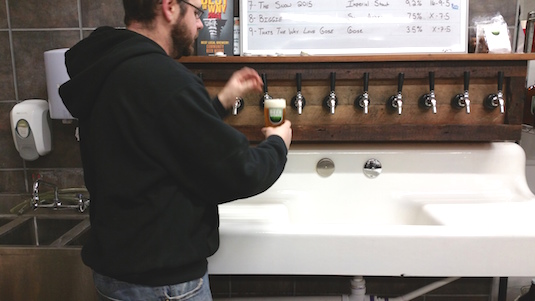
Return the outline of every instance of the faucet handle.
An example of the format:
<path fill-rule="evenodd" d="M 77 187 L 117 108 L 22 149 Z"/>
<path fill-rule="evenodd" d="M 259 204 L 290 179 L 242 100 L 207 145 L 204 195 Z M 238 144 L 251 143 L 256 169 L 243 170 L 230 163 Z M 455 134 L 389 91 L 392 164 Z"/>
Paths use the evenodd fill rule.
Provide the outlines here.
<path fill-rule="evenodd" d="M 470 72 L 468 71 L 464 71 L 464 91 L 469 91 L 470 76 Z"/>
<path fill-rule="evenodd" d="M 403 85 L 404 81 L 404 73 L 399 73 L 398 76 L 398 94 L 401 94 L 402 92 Z"/>
<path fill-rule="evenodd" d="M 367 71 L 365 74 L 364 72 L 363 82 L 364 80 L 363 87 L 363 94 L 362 94 L 358 96 L 357 97 L 354 102 L 355 107 L 360 108 L 364 110 L 364 114 L 368 114 L 369 107 L 370 101 L 368 90 L 369 86 L 369 74 Z"/>
<path fill-rule="evenodd" d="M 336 77 L 336 72 L 331 72 L 330 77 L 331 82 L 330 85 L 331 91 L 335 91 Z"/>
<path fill-rule="evenodd" d="M 435 89 L 435 73 L 434 71 L 430 71 L 429 74 L 429 89 L 430 91 L 434 91 Z"/>
<path fill-rule="evenodd" d="M 487 96 L 484 101 L 484 106 L 488 109 L 494 109 L 498 107 L 500 108 L 500 113 L 503 114 L 505 113 L 505 101 L 503 97 L 503 87 L 504 75 L 503 71 L 499 71 L 501 72 L 498 72 L 498 92 Z"/>
<path fill-rule="evenodd" d="M 267 75 L 266 73 L 262 73 L 261 77 L 263 82 L 263 91 L 264 93 L 260 100 L 260 107 L 263 108 L 264 106 L 264 101 L 268 99 L 272 99 L 268 92 L 268 86 Z"/>
<path fill-rule="evenodd" d="M 466 108 L 466 113 L 470 115 L 471 109 L 470 105 L 469 92 L 470 72 L 465 70 L 464 75 L 464 92 L 456 95 L 452 98 L 451 103 L 452 106 L 457 109 Z"/>
<path fill-rule="evenodd" d="M 337 72 L 331 72 L 330 77 L 330 86 L 331 90 L 329 94 L 329 95 L 324 98 L 324 105 L 328 110 L 329 108 L 330 113 L 333 114 L 335 113 L 335 109 L 338 102 L 335 91 L 336 73 Z"/>
<path fill-rule="evenodd" d="M 432 108 L 433 113 L 436 114 L 437 112 L 437 105 L 436 98 L 434 90 L 435 86 L 435 73 L 433 72 L 429 72 L 429 84 L 430 92 L 426 94 L 424 94 L 420 97 L 419 102 L 420 107 L 427 109 Z"/>
<path fill-rule="evenodd" d="M 402 111 L 402 103 L 403 105 L 402 98 L 402 91 L 404 79 L 404 73 L 399 73 L 398 76 L 398 91 L 397 95 L 394 95 L 390 97 L 387 103 L 387 104 L 390 108 L 397 109 L 398 113 L 398 115 L 401 115 Z"/>
<path fill-rule="evenodd" d="M 302 84 L 302 74 L 300 73 L 296 73 L 296 81 L 297 91 L 296 96 L 293 97 L 291 102 L 294 108 L 298 110 L 298 114 L 301 115 L 303 109 L 306 104 L 306 101 L 304 97 L 301 92 Z"/>
<path fill-rule="evenodd" d="M 298 92 L 300 92 L 302 89 L 302 74 L 300 73 L 296 73 L 296 87 Z"/>

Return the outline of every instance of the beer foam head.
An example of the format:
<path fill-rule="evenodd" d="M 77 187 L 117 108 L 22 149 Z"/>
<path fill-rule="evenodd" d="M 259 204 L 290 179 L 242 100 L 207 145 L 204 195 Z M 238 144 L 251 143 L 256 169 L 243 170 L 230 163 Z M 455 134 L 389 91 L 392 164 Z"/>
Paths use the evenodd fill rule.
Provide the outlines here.
<path fill-rule="evenodd" d="M 274 108 L 285 108 L 286 106 L 286 100 L 281 98 L 277 98 L 273 99 L 270 99 L 264 100 L 264 105 L 265 107 Z"/>

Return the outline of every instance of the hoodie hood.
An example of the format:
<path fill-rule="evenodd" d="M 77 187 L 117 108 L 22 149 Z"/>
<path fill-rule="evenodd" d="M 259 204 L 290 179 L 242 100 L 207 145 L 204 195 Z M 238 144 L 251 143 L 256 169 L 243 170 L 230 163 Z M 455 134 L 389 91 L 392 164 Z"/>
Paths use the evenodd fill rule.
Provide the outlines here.
<path fill-rule="evenodd" d="M 64 103 L 71 115 L 79 119 L 89 116 L 105 81 L 109 74 L 119 65 L 125 61 L 135 57 L 145 55 L 151 53 L 157 53 L 168 56 L 164 50 L 156 43 L 152 40 L 144 36 L 129 30 L 121 29 L 115 29 L 111 27 L 100 27 L 94 31 L 91 35 L 74 46 L 65 53 L 65 63 L 70 80 L 63 84 L 59 90 L 60 95 Z"/>

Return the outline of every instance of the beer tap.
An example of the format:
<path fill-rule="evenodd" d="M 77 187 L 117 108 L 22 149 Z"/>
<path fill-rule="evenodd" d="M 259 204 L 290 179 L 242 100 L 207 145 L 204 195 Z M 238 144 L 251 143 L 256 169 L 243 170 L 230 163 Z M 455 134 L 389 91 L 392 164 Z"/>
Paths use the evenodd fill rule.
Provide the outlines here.
<path fill-rule="evenodd" d="M 437 103 L 435 93 L 435 73 L 433 72 L 429 72 L 429 86 L 430 92 L 421 96 L 419 100 L 419 104 L 421 108 L 427 109 L 432 108 L 434 114 L 438 113 L 437 112 Z"/>
<path fill-rule="evenodd" d="M 369 86 L 369 74 L 367 71 L 365 74 L 364 72 L 363 82 L 364 80 L 363 87 L 363 94 L 362 94 L 358 96 L 357 97 L 354 102 L 354 106 L 356 107 L 364 110 L 364 114 L 368 114 L 368 112 L 370 101 L 368 90 Z"/>
<path fill-rule="evenodd" d="M 238 115 L 238 112 L 242 109 L 244 105 L 244 101 L 243 98 L 239 97 L 236 97 L 235 102 L 232 107 L 232 113 L 234 116 Z"/>
<path fill-rule="evenodd" d="M 498 107 L 499 105 L 500 109 L 500 113 L 503 114 L 505 113 L 505 102 L 503 96 L 503 89 L 504 73 L 505 72 L 502 71 L 498 72 L 498 91 L 496 94 L 492 94 L 488 95 L 484 101 L 484 106 L 488 109 L 494 109 Z"/>
<path fill-rule="evenodd" d="M 335 90 L 336 72 L 331 72 L 330 76 L 331 82 L 331 91 L 329 95 L 324 98 L 324 105 L 328 110 L 329 108 L 330 113 L 333 114 L 335 113 L 335 109 L 338 102 L 336 95 Z"/>
<path fill-rule="evenodd" d="M 299 115 L 301 115 L 304 107 L 305 107 L 306 103 L 306 101 L 301 91 L 302 85 L 301 80 L 302 82 L 302 76 L 301 72 L 296 74 L 297 94 L 292 99 L 292 104 L 295 109 L 297 109 Z"/>
<path fill-rule="evenodd" d="M 269 95 L 268 90 L 267 75 L 266 73 L 262 73 L 261 78 L 262 76 L 263 86 L 263 91 L 264 93 L 261 99 L 260 100 L 260 107 L 263 108 L 264 106 L 264 101 L 268 99 L 272 99 L 273 98 Z"/>
<path fill-rule="evenodd" d="M 401 115 L 402 111 L 402 103 L 403 105 L 402 98 L 402 91 L 404 79 L 404 73 L 399 73 L 398 76 L 398 91 L 397 95 L 394 95 L 390 97 L 387 103 L 387 106 L 393 109 L 397 109 L 398 113 L 398 115 Z"/>
<path fill-rule="evenodd" d="M 452 98 L 451 105 L 455 108 L 460 109 L 466 107 L 466 114 L 470 114 L 471 110 L 470 107 L 469 90 L 470 72 L 465 70 L 464 75 L 464 93 L 463 93 L 458 94 Z"/>

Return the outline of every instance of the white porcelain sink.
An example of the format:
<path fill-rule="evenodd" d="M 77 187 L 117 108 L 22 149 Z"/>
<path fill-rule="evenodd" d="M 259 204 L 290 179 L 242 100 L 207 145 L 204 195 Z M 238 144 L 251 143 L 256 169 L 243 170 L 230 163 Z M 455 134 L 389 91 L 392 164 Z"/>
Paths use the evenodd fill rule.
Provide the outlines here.
<path fill-rule="evenodd" d="M 415 276 L 531 276 L 535 273 L 535 203 L 535 197 L 526 184 L 524 168 L 525 156 L 521 147 L 513 142 L 472 144 L 384 144 L 304 145 L 292 146 L 285 171 L 273 187 L 260 195 L 220 206 L 221 249 L 210 259 L 210 274 L 279 274 Z M 381 161 L 383 171 L 375 178 L 369 178 L 363 174 L 364 163 L 371 158 Z M 323 158 L 330 158 L 335 166 L 333 174 L 324 178 L 316 172 L 316 164 Z"/>

